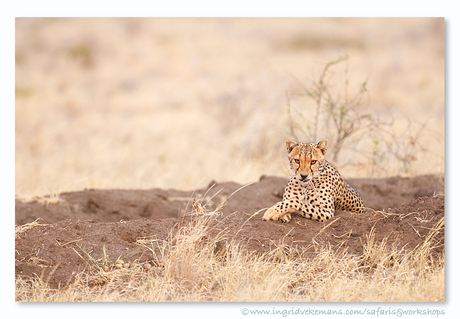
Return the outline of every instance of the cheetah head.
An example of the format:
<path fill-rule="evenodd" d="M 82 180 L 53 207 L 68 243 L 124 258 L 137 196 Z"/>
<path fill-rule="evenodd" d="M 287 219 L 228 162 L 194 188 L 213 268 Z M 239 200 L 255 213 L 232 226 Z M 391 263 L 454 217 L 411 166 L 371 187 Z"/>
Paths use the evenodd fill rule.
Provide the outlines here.
<path fill-rule="evenodd" d="M 328 145 L 328 140 L 325 139 L 316 144 L 312 143 L 299 143 L 292 141 L 287 141 L 286 144 L 287 150 L 289 154 L 288 156 L 290 163 L 292 174 L 300 178 L 301 181 L 309 181 L 319 176 L 322 165 L 323 166 L 325 159 L 324 155 L 325 155 Z"/>

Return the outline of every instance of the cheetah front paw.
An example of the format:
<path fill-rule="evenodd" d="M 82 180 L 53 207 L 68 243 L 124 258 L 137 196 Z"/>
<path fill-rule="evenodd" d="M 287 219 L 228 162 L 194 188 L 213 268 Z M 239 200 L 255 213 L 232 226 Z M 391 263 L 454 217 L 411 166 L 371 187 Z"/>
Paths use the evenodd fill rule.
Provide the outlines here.
<path fill-rule="evenodd" d="M 266 211 L 262 219 L 265 221 L 271 220 L 275 221 L 280 220 L 284 223 L 288 223 L 291 219 L 291 215 L 290 213 L 286 213 L 284 214 L 281 212 L 280 211 L 278 207 L 274 206 L 273 206 Z"/>
<path fill-rule="evenodd" d="M 281 215 L 279 211 L 276 207 L 277 206 L 272 206 L 274 207 L 269 208 L 265 213 L 262 219 L 262 220 L 267 221 L 271 220 L 275 221 L 279 219 Z"/>
<path fill-rule="evenodd" d="M 280 218 L 281 222 L 285 223 L 289 223 L 291 219 L 291 213 L 288 213 L 284 215 Z"/>

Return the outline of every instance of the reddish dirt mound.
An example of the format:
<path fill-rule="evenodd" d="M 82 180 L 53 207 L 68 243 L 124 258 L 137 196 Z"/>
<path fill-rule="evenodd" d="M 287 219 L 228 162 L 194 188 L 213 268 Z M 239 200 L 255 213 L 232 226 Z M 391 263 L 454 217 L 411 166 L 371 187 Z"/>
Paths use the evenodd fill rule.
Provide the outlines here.
<path fill-rule="evenodd" d="M 360 254 L 370 232 L 374 230 L 377 244 L 387 237 L 387 243 L 409 250 L 423 242 L 429 231 L 444 215 L 444 195 L 436 195 L 443 192 L 443 179 L 435 176 L 420 176 L 414 178 L 350 179 L 348 183 L 361 193 L 366 205 L 376 210 L 383 210 L 389 214 L 368 214 L 358 215 L 337 211 L 336 216 L 325 223 L 320 223 L 295 215 L 289 224 L 262 221 L 263 209 L 275 204 L 282 196 L 287 179 L 271 177 L 262 177 L 259 182 L 245 187 L 234 193 L 243 186 L 233 183 L 212 184 L 207 188 L 192 192 L 169 190 L 89 190 L 62 194 L 60 202 L 56 204 L 24 203 L 16 200 L 16 225 L 22 225 L 40 218 L 42 224 L 23 231 L 16 236 L 16 276 L 40 276 L 54 287 L 71 282 L 76 274 L 90 269 L 87 253 L 96 260 L 103 258 L 104 252 L 113 260 L 126 256 L 125 261 L 147 262 L 154 257 L 149 249 L 137 243 L 137 239 L 147 237 L 165 241 L 176 225 L 187 223 L 192 217 L 186 216 L 192 209 L 191 198 L 198 198 L 210 211 L 225 203 L 211 234 L 216 234 L 225 229 L 226 234 L 217 245 L 224 247 L 229 240 L 236 240 L 251 251 L 268 252 L 281 243 L 294 247 L 300 246 L 313 248 L 312 243 L 320 246 L 345 247 L 349 253 Z M 444 251 L 443 238 L 432 254 L 438 255 Z"/>

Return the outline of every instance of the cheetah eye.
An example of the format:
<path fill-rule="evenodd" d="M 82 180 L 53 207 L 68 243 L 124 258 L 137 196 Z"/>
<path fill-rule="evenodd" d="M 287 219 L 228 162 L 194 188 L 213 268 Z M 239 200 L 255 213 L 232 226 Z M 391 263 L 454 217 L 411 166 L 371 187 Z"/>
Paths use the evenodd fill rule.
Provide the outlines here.
<path fill-rule="evenodd" d="M 312 160 L 311 163 L 312 165 L 316 164 L 317 160 Z"/>
<path fill-rule="evenodd" d="M 298 159 L 293 160 L 295 161 L 295 163 L 299 164 L 300 162 L 300 160 Z"/>

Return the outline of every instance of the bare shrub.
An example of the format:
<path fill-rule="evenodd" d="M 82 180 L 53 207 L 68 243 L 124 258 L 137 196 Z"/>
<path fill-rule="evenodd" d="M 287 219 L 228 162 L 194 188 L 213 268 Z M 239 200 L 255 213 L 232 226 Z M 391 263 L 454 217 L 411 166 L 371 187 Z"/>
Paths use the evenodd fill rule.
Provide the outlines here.
<path fill-rule="evenodd" d="M 286 99 L 289 134 L 298 141 L 318 141 L 326 136 L 330 141 L 331 163 L 341 167 L 351 165 L 367 167 L 367 175 L 374 176 L 407 174 L 411 172 L 414 163 L 426 153 L 430 153 L 429 147 L 423 146 L 419 141 L 428 139 L 439 140 L 442 136 L 431 137 L 427 129 L 428 120 L 421 123 L 409 115 L 399 114 L 384 121 L 369 111 L 370 95 L 367 89 L 367 80 L 360 83 L 353 94 L 350 93 L 350 83 L 348 65 L 348 56 L 344 55 L 326 64 L 318 78 L 311 81 L 310 85 L 305 85 L 295 77 L 293 77 L 301 91 L 293 94 L 286 90 Z M 339 80 L 333 68 L 345 63 L 342 76 Z M 433 156 L 442 158 L 444 154 L 438 154 L 431 152 Z"/>

